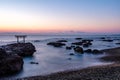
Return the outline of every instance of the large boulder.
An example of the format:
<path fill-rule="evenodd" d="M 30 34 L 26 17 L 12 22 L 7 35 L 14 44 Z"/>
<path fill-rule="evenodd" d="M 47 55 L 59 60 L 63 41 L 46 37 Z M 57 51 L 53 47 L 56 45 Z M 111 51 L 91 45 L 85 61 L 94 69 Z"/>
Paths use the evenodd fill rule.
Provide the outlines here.
<path fill-rule="evenodd" d="M 35 46 L 31 43 L 16 43 L 12 44 L 9 44 L 1 47 L 4 49 L 5 49 L 8 54 L 16 54 L 20 56 L 32 56 L 33 54 L 36 50 L 35 51 Z"/>
<path fill-rule="evenodd" d="M 11 54 L 11 55 L 6 53 L 6 51 L 4 49 L 0 48 L 0 76 L 11 74 L 15 73 L 21 70 L 23 66 L 23 61 L 22 57 L 18 56 L 19 55 Z"/>

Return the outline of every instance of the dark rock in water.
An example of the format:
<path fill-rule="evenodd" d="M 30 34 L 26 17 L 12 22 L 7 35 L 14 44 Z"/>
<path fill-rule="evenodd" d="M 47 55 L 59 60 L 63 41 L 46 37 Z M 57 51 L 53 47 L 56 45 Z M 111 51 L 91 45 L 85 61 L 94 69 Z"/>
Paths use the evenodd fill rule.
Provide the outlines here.
<path fill-rule="evenodd" d="M 40 64 L 37 62 L 30 62 L 30 64 Z"/>
<path fill-rule="evenodd" d="M 55 47 L 60 47 L 65 46 L 65 44 L 60 42 L 50 42 L 48 43 L 47 44 L 47 45 L 51 45 Z"/>
<path fill-rule="evenodd" d="M 55 41 L 58 42 L 69 42 L 66 40 L 57 40 L 59 41 Z"/>
<path fill-rule="evenodd" d="M 40 40 L 34 40 L 34 42 L 40 42 Z"/>
<path fill-rule="evenodd" d="M 83 53 L 83 48 L 78 46 L 74 48 L 74 51 L 80 53 L 84 54 Z"/>
<path fill-rule="evenodd" d="M 88 49 L 83 52 L 92 53 L 92 50 L 90 49 Z"/>
<path fill-rule="evenodd" d="M 75 48 L 75 46 L 73 45 L 71 45 L 71 48 Z"/>
<path fill-rule="evenodd" d="M 114 41 L 109 39 L 107 40 L 103 40 L 101 41 L 112 42 Z"/>
<path fill-rule="evenodd" d="M 90 42 L 86 44 L 91 45 L 93 44 Z"/>
<path fill-rule="evenodd" d="M 73 48 L 71 47 L 66 46 L 67 51 L 68 50 L 71 50 Z"/>
<path fill-rule="evenodd" d="M 0 49 L 0 59 L 6 58 L 8 56 L 5 50 L 1 48 Z"/>
<path fill-rule="evenodd" d="M 71 56 L 75 54 L 73 53 L 68 54 L 71 55 Z"/>
<path fill-rule="evenodd" d="M 83 43 L 83 47 L 88 47 L 93 44 L 90 42 L 85 42 L 87 43 Z"/>
<path fill-rule="evenodd" d="M 83 47 L 89 47 L 89 44 L 85 43 L 84 45 L 83 43 Z"/>
<path fill-rule="evenodd" d="M 118 45 L 120 45 L 120 43 L 115 43 Z"/>
<path fill-rule="evenodd" d="M 94 54 L 98 54 L 103 53 L 99 50 L 95 49 L 91 52 Z"/>
<path fill-rule="evenodd" d="M 34 45 L 31 43 L 13 43 L 15 44 L 10 44 L 3 46 L 1 46 L 0 51 L 0 76 L 5 75 L 12 74 L 20 71 L 23 67 L 23 58 L 19 56 L 27 56 L 34 55 L 32 54 L 36 51 Z"/>
<path fill-rule="evenodd" d="M 12 44 L 9 44 L 1 47 L 4 49 L 5 49 L 5 50 L 8 54 L 12 54 L 10 53 L 15 54 L 16 54 L 20 56 L 32 56 L 33 54 L 36 50 L 35 51 L 35 46 L 31 43 L 16 43 Z"/>
<path fill-rule="evenodd" d="M 84 43 L 82 42 L 75 42 L 71 44 L 78 45 L 82 45 Z"/>
<path fill-rule="evenodd" d="M 100 39 L 107 39 L 105 37 L 101 37 Z"/>
<path fill-rule="evenodd" d="M 81 40 L 83 38 L 74 38 L 77 40 Z"/>
<path fill-rule="evenodd" d="M 86 39 L 81 41 L 84 43 L 89 43 L 93 41 L 94 40 Z"/>
<path fill-rule="evenodd" d="M 72 58 L 68 58 L 68 60 L 72 60 Z"/>
<path fill-rule="evenodd" d="M 0 76 L 12 74 L 20 71 L 23 67 L 23 61 L 22 57 L 19 56 L 14 54 L 10 55 L 6 53 L 4 49 L 0 49 Z M 1 57 L 2 57 L 2 58 L 1 59 Z"/>

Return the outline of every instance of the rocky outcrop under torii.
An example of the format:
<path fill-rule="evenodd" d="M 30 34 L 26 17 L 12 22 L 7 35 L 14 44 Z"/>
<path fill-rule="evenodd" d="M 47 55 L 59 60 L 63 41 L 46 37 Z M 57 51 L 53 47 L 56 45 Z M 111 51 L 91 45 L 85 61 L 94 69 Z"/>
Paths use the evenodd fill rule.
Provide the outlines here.
<path fill-rule="evenodd" d="M 9 54 L 16 54 L 20 56 L 32 56 L 33 54 L 36 50 L 35 51 L 35 46 L 31 43 L 15 43 L 13 44 L 9 44 L 1 47 L 4 49 L 5 49 L 5 51 Z"/>
<path fill-rule="evenodd" d="M 26 56 L 32 56 L 35 51 L 36 51 L 34 45 L 31 43 L 13 43 L 15 44 L 11 44 L 5 45 L 0 47 L 0 76 L 5 75 L 12 74 L 20 71 L 21 69 L 22 71 L 23 63 L 23 58 L 21 57 Z"/>
<path fill-rule="evenodd" d="M 5 75 L 12 74 L 21 70 L 23 66 L 23 61 L 22 57 L 19 56 L 14 54 L 7 54 L 5 50 L 1 48 L 0 49 L 0 76 Z"/>

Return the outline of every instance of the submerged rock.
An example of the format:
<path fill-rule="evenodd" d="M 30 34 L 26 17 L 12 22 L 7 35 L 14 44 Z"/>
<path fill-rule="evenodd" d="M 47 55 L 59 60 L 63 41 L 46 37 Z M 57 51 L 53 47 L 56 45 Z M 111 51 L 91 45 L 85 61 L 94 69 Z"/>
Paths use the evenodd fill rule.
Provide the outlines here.
<path fill-rule="evenodd" d="M 94 54 L 98 54 L 103 53 L 99 50 L 95 49 L 91 52 Z"/>
<path fill-rule="evenodd" d="M 6 53 L 6 51 L 4 49 L 0 48 L 0 76 L 11 74 L 15 73 L 21 70 L 23 66 L 23 61 L 22 57 L 18 56 L 19 55 L 11 54 L 11 55 Z"/>
<path fill-rule="evenodd" d="M 73 48 L 71 47 L 66 46 L 67 51 L 68 50 L 71 50 Z"/>
<path fill-rule="evenodd" d="M 78 46 L 74 48 L 74 51 L 80 53 L 84 54 L 83 53 L 83 48 Z"/>
<path fill-rule="evenodd" d="M 48 43 L 47 44 L 47 45 L 51 45 L 55 47 L 60 47 L 65 46 L 65 44 L 60 42 L 50 42 Z"/>
<path fill-rule="evenodd" d="M 74 38 L 77 40 L 81 40 L 83 38 Z"/>
<path fill-rule="evenodd" d="M 59 41 L 55 41 L 58 42 L 69 42 L 66 40 L 57 40 Z"/>
<path fill-rule="evenodd" d="M 73 53 L 68 54 L 71 55 L 71 56 L 75 54 Z"/>
<path fill-rule="evenodd" d="M 107 40 L 103 40 L 101 41 L 112 42 L 114 41 L 109 39 Z"/>
<path fill-rule="evenodd" d="M 68 58 L 68 60 L 72 60 L 72 58 Z"/>
<path fill-rule="evenodd" d="M 83 43 L 83 47 L 88 47 L 93 44 L 90 42 L 85 42 L 87 43 Z"/>
<path fill-rule="evenodd" d="M 83 43 L 89 43 L 93 41 L 94 40 L 87 39 L 82 40 Z"/>
<path fill-rule="evenodd" d="M 89 47 L 89 44 L 85 43 L 84 45 L 83 43 L 83 47 Z"/>
<path fill-rule="evenodd" d="M 32 42 L 41 42 L 41 40 L 35 40 Z"/>
<path fill-rule="evenodd" d="M 76 45 L 82 45 L 84 47 L 88 47 L 93 44 L 91 42 L 94 40 L 90 40 L 84 39 L 86 40 L 83 40 L 79 42 L 74 42 L 71 44 Z"/>
<path fill-rule="evenodd" d="M 37 62 L 30 62 L 30 64 L 40 64 Z"/>
<path fill-rule="evenodd" d="M 107 39 L 105 37 L 101 37 L 100 39 Z"/>
<path fill-rule="evenodd" d="M 120 45 L 120 43 L 115 43 L 118 45 Z"/>
<path fill-rule="evenodd" d="M 84 52 L 88 53 L 92 53 L 92 50 L 90 49 L 85 50 Z"/>
<path fill-rule="evenodd" d="M 0 59 L 6 58 L 8 56 L 5 50 L 1 48 L 0 49 Z"/>
<path fill-rule="evenodd" d="M 71 44 L 75 45 L 82 45 L 84 43 L 80 42 L 75 42 Z"/>
<path fill-rule="evenodd" d="M 9 44 L 1 47 L 4 49 L 5 49 L 5 51 L 9 54 L 16 54 L 20 56 L 32 56 L 33 54 L 36 50 L 35 51 L 35 46 L 31 43 L 15 43 L 13 44 Z"/>

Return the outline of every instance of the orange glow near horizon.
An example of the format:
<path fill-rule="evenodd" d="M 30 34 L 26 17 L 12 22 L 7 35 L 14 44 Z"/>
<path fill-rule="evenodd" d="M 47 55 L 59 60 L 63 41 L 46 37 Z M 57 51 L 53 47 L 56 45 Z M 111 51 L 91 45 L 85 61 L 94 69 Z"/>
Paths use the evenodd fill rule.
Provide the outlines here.
<path fill-rule="evenodd" d="M 73 1 L 73 2 L 69 4 L 67 4 L 67 3 L 63 5 L 62 3 L 60 6 L 60 2 L 57 6 L 54 2 L 54 0 L 51 4 L 45 2 L 45 4 L 39 3 L 39 1 L 34 4 L 34 1 L 31 3 L 28 2 L 24 4 L 19 3 L 19 2 L 12 3 L 12 2 L 6 5 L 6 1 L 5 4 L 0 3 L 0 32 L 27 32 L 31 33 L 36 32 L 48 32 L 67 31 L 72 31 L 91 32 L 120 32 L 120 17 L 118 13 L 119 13 L 117 8 L 118 8 L 119 5 L 113 4 L 113 2 L 108 4 L 108 3 L 102 6 L 100 5 L 90 5 L 93 4 L 99 4 L 101 3 L 94 2 L 87 5 L 89 3 L 84 3 L 85 5 L 79 4 L 74 2 L 74 0 Z M 75 6 L 70 6 L 73 5 Z M 40 0 L 42 1 L 44 0 Z M 24 1 L 22 2 L 24 3 Z M 68 5 L 69 7 L 67 7 Z M 112 5 L 112 9 L 111 7 Z M 40 4 L 37 4 L 38 3 Z M 109 6 L 106 6 L 107 5 Z M 107 8 L 104 8 L 105 7 Z"/>

